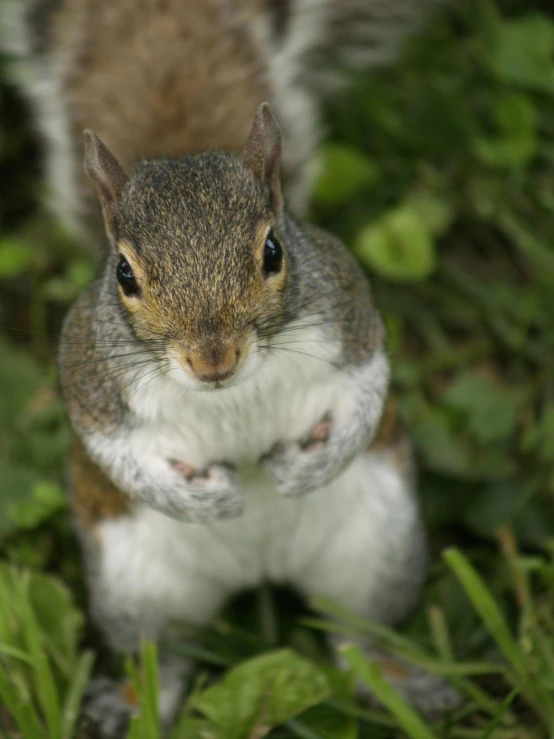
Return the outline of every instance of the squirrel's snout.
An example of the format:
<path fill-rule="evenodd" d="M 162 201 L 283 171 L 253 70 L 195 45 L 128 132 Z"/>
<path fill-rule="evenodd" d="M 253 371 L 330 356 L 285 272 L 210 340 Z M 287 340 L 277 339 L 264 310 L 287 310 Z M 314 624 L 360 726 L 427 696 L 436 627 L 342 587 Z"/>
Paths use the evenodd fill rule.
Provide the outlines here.
<path fill-rule="evenodd" d="M 241 353 L 240 349 L 235 347 L 230 347 L 220 351 L 214 351 L 207 353 L 190 353 L 187 358 L 188 365 L 194 374 L 196 378 L 203 382 L 210 383 L 221 382 L 230 378 L 235 372 L 238 366 Z"/>

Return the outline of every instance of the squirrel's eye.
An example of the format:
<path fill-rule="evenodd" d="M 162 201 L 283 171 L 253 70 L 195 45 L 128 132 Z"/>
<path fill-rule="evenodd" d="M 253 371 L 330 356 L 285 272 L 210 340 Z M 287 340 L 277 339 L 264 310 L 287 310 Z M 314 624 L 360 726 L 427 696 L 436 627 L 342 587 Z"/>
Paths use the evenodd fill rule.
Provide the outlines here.
<path fill-rule="evenodd" d="M 263 256 L 263 269 L 266 274 L 273 274 L 277 273 L 281 270 L 283 254 L 281 245 L 277 240 L 272 230 L 270 231 L 266 239 Z"/>
<path fill-rule="evenodd" d="M 121 257 L 118 263 L 116 274 L 118 282 L 122 288 L 125 295 L 135 295 L 140 291 L 132 269 L 128 261 L 123 257 Z"/>

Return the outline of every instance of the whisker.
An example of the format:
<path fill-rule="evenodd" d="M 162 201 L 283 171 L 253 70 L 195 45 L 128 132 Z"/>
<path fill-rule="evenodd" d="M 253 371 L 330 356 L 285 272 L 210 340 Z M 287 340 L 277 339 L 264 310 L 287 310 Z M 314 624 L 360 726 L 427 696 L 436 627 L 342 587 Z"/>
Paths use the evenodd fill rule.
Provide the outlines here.
<path fill-rule="evenodd" d="M 330 360 L 305 352 L 293 349 L 289 349 L 282 347 L 277 347 L 276 350 L 279 351 L 286 351 L 297 354 L 305 356 L 328 364 L 340 372 L 343 372 L 349 376 L 355 378 L 355 375 L 339 365 Z M 259 345 L 259 348 L 266 349 L 270 352 L 273 347 L 269 345 Z"/>
<path fill-rule="evenodd" d="M 159 370 L 163 370 L 142 385 L 136 389 L 134 393 L 128 398 L 128 403 L 140 391 L 153 380 L 158 378 L 168 373 L 168 369 L 158 367 L 153 370 L 144 374 L 144 375 L 137 379 L 142 380 L 150 374 Z M 165 366 L 169 368 L 169 363 Z"/>
<path fill-rule="evenodd" d="M 96 359 L 87 360 L 74 362 L 75 363 L 58 363 L 58 370 L 64 370 L 71 369 L 77 367 L 83 367 L 102 362 L 106 362 L 108 358 L 103 356 Z M 131 357 L 136 356 L 142 356 L 147 353 L 143 350 L 139 350 L 141 351 L 120 354 L 116 355 L 110 355 L 109 358 L 111 360 Z M 152 357 L 147 357 L 144 361 L 153 361 Z"/>

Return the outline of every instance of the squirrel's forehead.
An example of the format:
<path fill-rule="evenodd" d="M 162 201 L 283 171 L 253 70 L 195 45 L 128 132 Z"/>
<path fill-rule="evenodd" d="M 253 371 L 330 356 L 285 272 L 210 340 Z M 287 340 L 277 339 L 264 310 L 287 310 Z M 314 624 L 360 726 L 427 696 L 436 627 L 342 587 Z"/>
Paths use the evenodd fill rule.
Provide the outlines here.
<path fill-rule="evenodd" d="M 191 184 L 185 188 L 168 187 L 144 188 L 133 197 L 129 197 L 124 205 L 123 212 L 124 217 L 130 227 L 148 230 L 168 231 L 177 228 L 190 233 L 195 231 L 200 233 L 212 230 L 228 228 L 247 230 L 255 228 L 260 221 L 267 217 L 265 205 L 262 200 L 247 193 L 229 192 L 222 188 L 207 188 Z"/>
<path fill-rule="evenodd" d="M 253 242 L 258 243 L 266 221 L 260 213 L 251 218 L 240 212 L 219 211 L 213 208 L 209 213 L 182 212 L 169 214 L 144 221 L 131 219 L 125 224 L 124 232 L 129 240 L 140 250 L 149 246 L 154 248 L 159 247 L 170 249 L 192 248 L 211 251 L 215 247 L 229 251 L 234 251 L 242 245 L 251 249 Z"/>
<path fill-rule="evenodd" d="M 208 159 L 206 164 L 203 158 L 181 161 L 160 162 L 156 160 L 142 163 L 132 174 L 127 191 L 127 203 L 140 201 L 145 205 L 157 204 L 167 206 L 188 205 L 194 207 L 200 202 L 205 208 L 208 204 L 213 207 L 244 204 L 258 200 L 260 193 L 251 174 L 234 158 L 220 160 L 217 156 Z"/>

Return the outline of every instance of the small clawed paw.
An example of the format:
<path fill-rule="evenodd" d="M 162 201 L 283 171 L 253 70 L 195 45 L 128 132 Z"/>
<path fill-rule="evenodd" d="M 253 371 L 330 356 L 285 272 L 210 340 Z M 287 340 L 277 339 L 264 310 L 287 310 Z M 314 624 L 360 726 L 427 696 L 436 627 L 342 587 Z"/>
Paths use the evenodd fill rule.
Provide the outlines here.
<path fill-rule="evenodd" d="M 296 442 L 291 442 L 277 445 L 268 456 L 263 459 L 263 463 L 275 482 L 278 491 L 283 495 L 290 496 L 302 494 L 310 489 L 312 477 L 311 462 L 313 461 L 312 450 L 305 451 L 302 445 Z"/>
<path fill-rule="evenodd" d="M 326 480 L 320 473 L 329 460 L 321 456 L 325 454 L 325 445 L 330 439 L 333 425 L 329 418 L 325 417 L 315 426 L 306 438 L 298 442 L 289 442 L 277 444 L 261 461 L 273 478 L 278 491 L 282 494 L 288 496 L 301 495 L 320 486 Z"/>
<path fill-rule="evenodd" d="M 235 518 L 242 513 L 244 506 L 244 497 L 239 485 L 235 469 L 228 464 L 212 464 L 205 468 L 198 469 L 186 463 L 178 462 L 172 462 L 173 468 L 185 474 L 188 488 L 188 498 L 191 508 L 189 515 L 190 520 L 198 522 L 227 518 Z"/>

